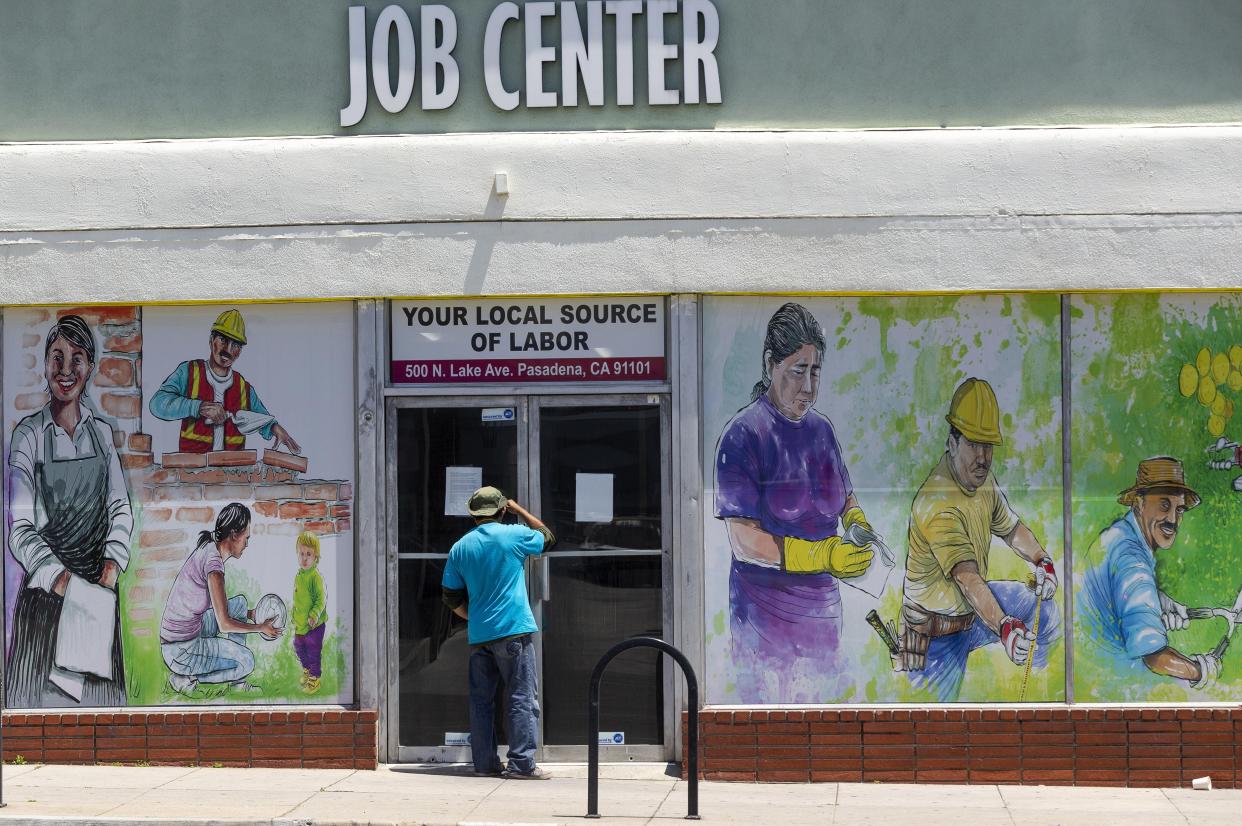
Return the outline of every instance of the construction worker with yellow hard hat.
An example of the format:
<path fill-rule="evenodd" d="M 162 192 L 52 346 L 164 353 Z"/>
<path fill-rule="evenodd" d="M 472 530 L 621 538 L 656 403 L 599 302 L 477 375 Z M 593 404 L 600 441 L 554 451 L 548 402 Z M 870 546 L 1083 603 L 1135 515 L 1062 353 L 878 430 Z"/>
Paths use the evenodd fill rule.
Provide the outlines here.
<path fill-rule="evenodd" d="M 219 314 L 211 330 L 243 345 L 247 344 L 246 331 L 244 319 L 239 311 L 235 309 L 229 309 Z"/>
<path fill-rule="evenodd" d="M 240 450 L 245 448 L 247 434 L 256 432 L 266 439 L 273 439 L 275 448 L 285 447 L 296 454 L 301 447 L 266 408 L 255 389 L 233 366 L 248 342 L 244 317 L 238 309 L 228 309 L 218 314 L 210 329 L 208 358 L 183 361 L 152 397 L 149 408 L 158 419 L 180 422 L 179 452 L 202 453 L 223 450 Z"/>
<path fill-rule="evenodd" d="M 1023 666 L 1035 647 L 1035 665 L 1043 666 L 1049 644 L 1061 635 L 1061 618 L 1052 597 L 1059 585 L 1052 558 L 1011 507 L 991 472 L 994 448 L 1003 444 L 1000 407 L 995 392 L 986 380 L 969 377 L 953 393 L 946 418 L 949 428 L 945 452 L 915 495 L 909 522 L 899 653 L 894 655 L 896 669 L 908 672 L 913 683 L 932 692 L 941 701 L 957 700 L 971 650 L 999 641 L 1012 663 Z M 987 580 L 992 537 L 998 537 L 1034 567 L 1034 592 L 1026 582 Z M 1029 630 L 1039 605 L 1038 641 Z"/>

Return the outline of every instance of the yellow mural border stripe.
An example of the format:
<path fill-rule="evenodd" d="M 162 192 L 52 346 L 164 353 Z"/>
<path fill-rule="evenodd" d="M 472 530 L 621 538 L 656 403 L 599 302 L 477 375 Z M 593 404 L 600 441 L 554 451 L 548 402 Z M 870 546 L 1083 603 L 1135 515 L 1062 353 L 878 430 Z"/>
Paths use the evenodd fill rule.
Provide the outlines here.
<path fill-rule="evenodd" d="M 140 307 L 311 304 L 349 302 L 365 300 L 406 302 L 415 301 L 452 301 L 508 299 L 583 299 L 617 297 L 666 297 L 672 295 L 697 295 L 705 297 L 930 297 L 1025 295 L 1188 294 L 1242 294 L 1242 288 L 1180 287 L 1144 288 L 1012 289 L 976 290 L 840 291 L 823 290 L 758 292 L 754 291 L 710 291 L 607 293 L 509 293 L 454 295 L 351 295 L 316 297 L 296 297 L 135 301 L 87 301 L 2 304 L 0 309 L 18 309 L 84 307 Z"/>

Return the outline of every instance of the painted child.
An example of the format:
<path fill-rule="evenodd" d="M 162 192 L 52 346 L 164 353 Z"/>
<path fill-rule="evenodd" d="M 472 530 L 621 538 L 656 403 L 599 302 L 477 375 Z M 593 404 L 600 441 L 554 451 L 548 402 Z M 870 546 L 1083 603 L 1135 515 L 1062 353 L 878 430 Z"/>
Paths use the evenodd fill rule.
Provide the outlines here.
<path fill-rule="evenodd" d="M 301 681 L 302 690 L 309 694 L 316 693 L 320 687 L 321 673 L 321 656 L 326 623 L 326 593 L 322 577 L 316 567 L 320 558 L 320 539 L 314 532 L 304 531 L 297 537 L 296 548 L 299 568 L 295 575 L 293 603 L 294 649 L 303 667 Z"/>

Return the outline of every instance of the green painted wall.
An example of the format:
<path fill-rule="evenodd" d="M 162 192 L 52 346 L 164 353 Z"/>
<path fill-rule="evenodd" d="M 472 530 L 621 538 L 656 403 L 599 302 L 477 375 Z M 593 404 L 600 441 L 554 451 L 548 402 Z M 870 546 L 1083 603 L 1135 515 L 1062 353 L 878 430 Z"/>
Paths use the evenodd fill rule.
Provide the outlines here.
<path fill-rule="evenodd" d="M 6 3 L 0 35 L 0 140 L 33 140 L 545 130 L 877 127 L 1242 122 L 1242 5 L 1234 0 L 850 0 L 716 0 L 721 16 L 720 62 L 724 102 L 718 106 L 649 107 L 645 102 L 645 73 L 637 73 L 635 107 L 615 107 L 611 73 L 606 80 L 609 104 L 602 108 L 499 111 L 486 97 L 481 57 L 484 25 L 496 0 L 446 0 L 458 15 L 462 92 L 454 108 L 423 113 L 415 100 L 404 112 L 391 116 L 372 101 L 361 124 L 346 130 L 338 126 L 338 110 L 347 103 L 347 0 L 42 0 Z M 511 26 L 506 48 L 509 86 L 517 86 L 521 54 L 518 26 Z M 385 4 L 367 2 L 369 23 Z M 402 5 L 417 22 L 417 5 Z M 640 42 L 635 64 L 646 65 Z"/>

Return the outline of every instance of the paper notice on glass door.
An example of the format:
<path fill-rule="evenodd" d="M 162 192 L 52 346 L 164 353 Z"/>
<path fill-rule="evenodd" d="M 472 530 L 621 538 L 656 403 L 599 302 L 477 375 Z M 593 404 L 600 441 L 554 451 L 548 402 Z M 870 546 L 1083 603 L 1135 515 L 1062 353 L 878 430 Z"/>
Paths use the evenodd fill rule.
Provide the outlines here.
<path fill-rule="evenodd" d="M 449 516 L 468 516 L 467 503 L 471 495 L 482 486 L 482 467 L 448 466 L 445 470 L 446 475 L 445 492 L 445 506 L 444 515 Z"/>
<path fill-rule="evenodd" d="M 613 521 L 613 504 L 614 474 L 576 473 L 576 494 L 575 521 L 581 523 L 608 523 Z"/>

